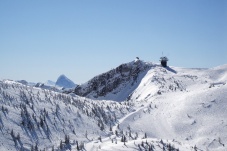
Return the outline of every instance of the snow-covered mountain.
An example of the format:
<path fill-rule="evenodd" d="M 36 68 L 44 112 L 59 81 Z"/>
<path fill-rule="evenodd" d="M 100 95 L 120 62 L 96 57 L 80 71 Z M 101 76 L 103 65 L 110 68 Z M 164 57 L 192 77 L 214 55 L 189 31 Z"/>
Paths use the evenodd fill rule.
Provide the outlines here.
<path fill-rule="evenodd" d="M 69 88 L 74 88 L 76 85 L 73 81 L 69 79 L 64 75 L 63 74 L 59 76 L 55 84 L 60 87 Z"/>
<path fill-rule="evenodd" d="M 130 130 L 133 132 L 140 130 L 142 133 L 146 133 L 148 137 L 157 138 L 164 138 L 170 140 L 180 140 L 180 142 L 186 142 L 191 145 L 195 144 L 199 149 L 206 150 L 226 150 L 227 134 L 227 94 L 226 96 L 227 89 L 227 65 L 225 65 L 210 69 L 189 69 L 172 67 L 170 68 L 164 68 L 160 66 L 154 65 L 142 79 L 138 87 L 134 90 L 130 96 L 129 102 L 140 108 L 137 112 L 132 115 L 127 117 L 121 124 L 121 126 L 124 130 L 130 126 Z"/>
<path fill-rule="evenodd" d="M 227 65 L 220 66 L 215 68 L 207 69 L 192 69 L 173 67 L 168 67 L 164 68 L 159 65 L 140 61 L 140 63 L 132 62 L 121 65 L 117 68 L 97 76 L 86 83 L 76 88 L 75 93 L 83 96 L 100 100 L 104 99 L 129 102 L 141 109 L 126 118 L 121 124 L 122 128 L 126 129 L 130 126 L 131 131 L 136 132 L 139 130 L 153 138 L 165 138 L 169 140 L 175 139 L 190 144 L 194 144 L 198 145 L 200 149 L 205 150 L 226 150 L 225 146 L 224 146 L 227 141 L 227 109 L 226 111 L 227 105 Z M 136 68 L 137 74 L 133 74 L 126 71 L 135 71 Z M 123 66 L 126 70 L 118 70 Z M 112 83 L 118 83 L 113 86 Z M 132 76 L 136 75 L 136 79 Z"/>
<path fill-rule="evenodd" d="M 138 59 L 128 63 L 122 64 L 116 68 L 109 71 L 105 73 L 99 75 L 93 78 L 87 82 L 76 87 L 74 91 L 75 94 L 93 99 L 101 100 L 105 99 L 106 100 L 114 100 L 119 102 L 123 101 L 128 100 L 130 99 L 132 95 L 138 87 L 143 79 L 144 78 L 146 78 L 146 75 L 148 71 L 157 72 L 162 72 L 162 70 L 166 72 L 174 73 L 175 75 L 176 71 L 175 70 L 169 67 L 164 68 L 159 65 L 147 62 L 142 61 Z M 152 88 L 152 89 L 156 88 L 161 85 L 161 87 L 170 87 L 169 83 L 161 82 L 164 77 L 158 75 L 153 77 L 153 81 L 156 82 Z M 172 89 L 177 90 L 181 90 L 183 92 L 184 88 L 178 80 L 173 78 L 171 80 L 173 84 L 171 85 Z M 162 90 L 163 89 L 158 89 L 160 94 Z M 142 92 L 140 92 L 141 94 L 142 96 Z"/>
<path fill-rule="evenodd" d="M 80 85 L 76 87 L 74 93 L 78 95 L 94 99 L 98 99 L 101 100 L 103 99 L 108 100 L 123 101 L 137 88 L 141 81 L 143 77 L 144 77 L 151 67 L 151 65 L 150 64 L 139 60 L 138 60 L 133 61 L 128 63 L 122 64 L 116 68 L 109 71 L 105 73 L 99 75 L 93 78 L 84 84 Z"/>
<path fill-rule="evenodd" d="M 51 80 L 47 80 L 45 83 L 45 85 L 51 86 L 55 86 L 56 83 L 55 82 Z"/>
<path fill-rule="evenodd" d="M 200 150 L 217 150 L 223 151 L 227 150 L 227 86 L 227 65 L 224 65 L 209 69 L 196 69 L 173 67 L 163 67 L 157 64 L 146 62 L 140 60 L 136 60 L 131 62 L 123 64 L 114 69 L 95 77 L 84 84 L 76 87 L 74 91 L 69 94 L 65 94 L 40 87 L 27 86 L 17 82 L 6 80 L 0 81 L 0 103 L 1 103 L 0 116 L 0 150 L 35 150 L 35 148 L 50 150 L 103 150 L 108 151 L 123 150 L 127 151 L 136 150 L 152 150 L 156 151 L 171 150 L 181 150 L 185 151 Z"/>

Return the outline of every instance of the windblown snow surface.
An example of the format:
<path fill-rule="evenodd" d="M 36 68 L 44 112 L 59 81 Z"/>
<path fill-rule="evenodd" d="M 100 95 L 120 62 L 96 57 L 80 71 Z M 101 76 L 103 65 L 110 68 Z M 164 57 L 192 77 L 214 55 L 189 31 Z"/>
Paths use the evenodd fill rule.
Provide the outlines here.
<path fill-rule="evenodd" d="M 56 150 L 101 150 L 110 151 L 123 150 L 127 151 L 136 150 L 153 150 L 157 151 L 170 150 L 181 150 L 185 151 L 198 150 L 218 150 L 223 151 L 227 149 L 227 65 L 224 65 L 209 69 L 194 69 L 174 67 L 170 67 L 164 68 L 156 64 L 146 62 L 140 61 L 124 64 L 126 70 L 113 70 L 106 72 L 114 74 L 108 77 L 105 73 L 95 77 L 95 79 L 102 79 L 98 76 L 105 78 L 100 83 L 111 83 L 113 87 L 104 93 L 98 92 L 104 89 L 104 85 L 100 87 L 99 82 L 95 80 L 97 88 L 93 89 L 90 85 L 95 81 L 92 79 L 80 86 L 82 88 L 77 89 L 84 97 L 77 96 L 73 93 L 69 94 L 64 94 L 40 88 L 31 87 L 12 81 L 6 80 L 0 81 L 0 100 L 1 104 L 0 115 L 0 150 L 33 150 L 37 149 Z M 95 98 L 95 100 L 90 99 L 86 97 Z"/>

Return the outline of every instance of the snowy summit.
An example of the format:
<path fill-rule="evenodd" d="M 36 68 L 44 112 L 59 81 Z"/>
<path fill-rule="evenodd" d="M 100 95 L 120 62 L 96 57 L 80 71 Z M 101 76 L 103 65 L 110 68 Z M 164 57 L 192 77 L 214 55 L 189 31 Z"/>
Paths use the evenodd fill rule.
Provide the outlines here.
<path fill-rule="evenodd" d="M 68 78 L 63 74 L 59 76 L 55 84 L 56 84 L 56 86 L 67 88 L 72 88 L 76 86 L 76 85 L 73 81 Z"/>

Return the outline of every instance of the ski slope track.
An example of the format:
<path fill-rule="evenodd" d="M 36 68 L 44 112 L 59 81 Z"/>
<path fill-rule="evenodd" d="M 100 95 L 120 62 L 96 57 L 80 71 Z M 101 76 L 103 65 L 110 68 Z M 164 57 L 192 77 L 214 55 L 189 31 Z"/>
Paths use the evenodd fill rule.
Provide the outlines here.
<path fill-rule="evenodd" d="M 0 150 L 49 150 L 64 151 L 68 150 L 105 151 L 114 151 L 118 150 L 127 151 L 136 150 L 157 151 L 170 150 L 175 151 L 179 150 L 186 151 L 227 151 L 227 65 L 222 65 L 214 68 L 206 69 L 194 68 L 168 67 L 165 68 L 157 64 L 146 62 L 140 60 L 136 60 L 131 62 L 123 64 L 114 69 L 96 76 L 87 82 L 78 86 L 73 90 L 67 91 L 67 94 L 40 87 L 35 87 L 9 80 L 4 80 L 0 81 Z"/>

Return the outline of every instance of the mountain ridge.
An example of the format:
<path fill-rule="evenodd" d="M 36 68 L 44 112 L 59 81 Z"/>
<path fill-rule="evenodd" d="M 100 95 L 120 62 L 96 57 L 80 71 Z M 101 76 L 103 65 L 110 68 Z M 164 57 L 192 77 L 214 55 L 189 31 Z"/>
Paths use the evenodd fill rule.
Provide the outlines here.
<path fill-rule="evenodd" d="M 105 98 L 109 100 L 122 101 L 123 101 L 130 95 L 133 90 L 134 89 L 130 90 L 130 86 L 137 87 L 141 80 L 141 79 L 151 67 L 152 65 L 151 63 L 147 63 L 140 60 L 136 60 L 131 62 L 122 64 L 115 68 L 99 75 L 93 78 L 87 82 L 83 84 L 79 85 L 75 88 L 74 93 L 78 95 L 83 96 L 94 99 L 100 99 Z M 122 89 L 126 91 L 122 92 L 125 94 L 117 94 L 120 92 L 114 91 L 116 92 L 112 92 L 117 89 Z M 121 97 L 116 97 L 117 95 Z M 129 89 L 128 91 L 125 89 Z"/>
<path fill-rule="evenodd" d="M 84 84 L 80 85 L 81 89 L 81 96 L 74 93 L 65 94 L 48 89 L 21 84 L 15 81 L 7 80 L 0 81 L 0 134 L 0 149 L 5 150 L 33 150 L 36 146 L 40 149 L 53 150 L 59 151 L 62 150 L 77 150 L 78 148 L 82 150 L 123 150 L 127 151 L 134 150 L 182 150 L 186 151 L 199 150 L 218 150 L 223 151 L 227 149 L 227 136 L 225 135 L 227 132 L 227 98 L 226 94 L 227 90 L 227 65 L 220 66 L 208 69 L 194 69 L 175 67 L 170 66 L 165 68 L 157 64 L 146 62 L 140 60 L 136 60 L 131 62 L 123 64 L 111 70 L 97 76 L 93 78 Z M 111 89 L 107 89 L 104 95 L 101 93 L 106 85 L 111 85 Z"/>

